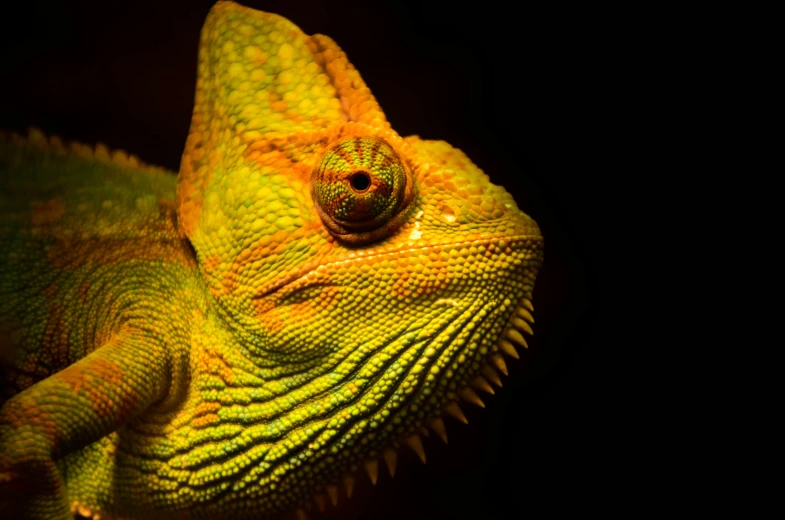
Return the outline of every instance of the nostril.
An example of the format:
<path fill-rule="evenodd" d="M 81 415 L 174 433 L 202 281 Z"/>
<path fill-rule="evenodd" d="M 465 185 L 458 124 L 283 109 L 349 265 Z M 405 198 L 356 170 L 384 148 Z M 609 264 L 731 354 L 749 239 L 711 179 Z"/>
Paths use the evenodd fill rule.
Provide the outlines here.
<path fill-rule="evenodd" d="M 444 204 L 446 205 L 442 205 L 441 210 L 442 216 L 447 222 L 451 222 L 455 221 L 455 213 L 451 206 Z"/>

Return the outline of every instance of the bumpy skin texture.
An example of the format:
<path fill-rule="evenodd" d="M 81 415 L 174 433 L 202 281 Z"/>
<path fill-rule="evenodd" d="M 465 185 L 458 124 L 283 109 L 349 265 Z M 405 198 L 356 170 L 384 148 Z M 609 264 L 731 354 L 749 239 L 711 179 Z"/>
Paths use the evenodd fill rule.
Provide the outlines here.
<path fill-rule="evenodd" d="M 405 442 L 420 452 L 416 435 L 426 423 L 440 431 L 440 414 L 459 415 L 455 400 L 476 400 L 468 385 L 488 385 L 477 376 L 497 377 L 487 363 L 504 370 L 500 352 L 515 355 L 510 340 L 526 345 L 519 331 L 529 331 L 531 293 L 542 256 L 542 236 L 503 188 L 494 185 L 463 153 L 444 142 L 397 136 L 355 69 L 334 42 L 323 35 L 307 36 L 284 18 L 222 1 L 211 10 L 202 32 L 195 108 L 179 176 L 145 165 L 123 153 L 60 143 L 37 132 L 0 141 L 3 187 L 0 202 L 0 345 L 5 393 L 0 420 L 0 512 L 31 518 L 70 518 L 74 511 L 104 518 L 256 518 L 324 502 L 363 465 L 374 476 L 379 458 L 394 462 L 393 450 Z"/>

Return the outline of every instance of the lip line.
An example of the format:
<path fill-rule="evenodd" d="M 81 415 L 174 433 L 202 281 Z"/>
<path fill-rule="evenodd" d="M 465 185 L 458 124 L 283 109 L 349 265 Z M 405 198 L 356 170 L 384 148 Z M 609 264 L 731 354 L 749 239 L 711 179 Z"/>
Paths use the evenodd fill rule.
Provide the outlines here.
<path fill-rule="evenodd" d="M 327 268 L 338 264 L 347 263 L 359 259 L 365 259 L 381 257 L 404 251 L 412 251 L 423 250 L 432 248 L 462 245 L 463 246 L 468 246 L 476 244 L 486 244 L 503 240 L 510 241 L 521 241 L 527 239 L 543 239 L 542 235 L 516 235 L 512 236 L 500 236 L 493 238 L 481 239 L 410 247 L 376 253 L 360 256 L 351 256 L 348 258 L 314 266 L 304 271 L 302 270 L 284 277 L 261 288 L 251 299 L 255 300 L 263 298 L 280 290 L 292 283 L 297 281 L 322 268 Z"/>

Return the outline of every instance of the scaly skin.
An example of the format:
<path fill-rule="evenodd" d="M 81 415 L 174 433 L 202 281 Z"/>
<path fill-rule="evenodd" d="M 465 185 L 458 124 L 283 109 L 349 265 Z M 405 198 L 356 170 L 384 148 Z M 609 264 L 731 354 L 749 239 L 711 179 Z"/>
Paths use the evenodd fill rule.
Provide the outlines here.
<path fill-rule="evenodd" d="M 355 471 L 364 465 L 374 480 L 380 457 L 393 467 L 400 442 L 422 452 L 417 434 L 426 423 L 443 434 L 442 413 L 461 416 L 455 399 L 479 400 L 471 386 L 482 389 L 498 377 L 488 363 L 504 370 L 500 352 L 516 355 L 510 340 L 526 346 L 519 330 L 530 332 L 531 292 L 542 257 L 542 236 L 503 188 L 494 185 L 464 154 L 447 143 L 397 135 L 359 75 L 333 41 L 323 35 L 307 36 L 282 17 L 221 1 L 211 10 L 202 33 L 194 114 L 178 177 L 121 153 L 62 143 L 37 132 L 0 141 L 0 165 L 4 184 L 0 201 L 0 342 L 7 399 L 0 411 L 0 513 L 36 519 L 71 517 L 74 511 L 103 518 L 260 518 L 336 498 L 338 484 L 351 485 Z"/>

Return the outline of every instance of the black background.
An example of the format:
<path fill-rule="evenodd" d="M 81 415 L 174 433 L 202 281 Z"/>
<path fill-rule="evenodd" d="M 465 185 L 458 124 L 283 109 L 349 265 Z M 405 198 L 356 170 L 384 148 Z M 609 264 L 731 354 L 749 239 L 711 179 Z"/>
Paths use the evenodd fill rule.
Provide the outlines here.
<path fill-rule="evenodd" d="M 550 12 L 504 3 L 480 2 L 470 8 L 447 4 L 386 2 L 246 1 L 244 5 L 284 15 L 310 34 L 327 33 L 344 49 L 400 134 L 447 141 L 466 152 L 495 182 L 508 188 L 521 208 L 539 222 L 545 238 L 545 262 L 535 289 L 535 335 L 520 361 L 509 360 L 510 376 L 484 410 L 465 405 L 469 426 L 448 419 L 449 446 L 432 436 L 424 441 L 429 463 L 422 467 L 413 454 L 403 453 L 395 479 L 383 472 L 377 488 L 358 480 L 354 499 L 324 515 L 331 518 L 430 519 L 518 518 L 533 511 L 591 511 L 612 501 L 619 475 L 611 475 L 609 446 L 618 434 L 608 421 L 597 298 L 599 283 L 597 268 L 603 261 L 605 174 L 586 143 L 596 141 L 602 107 L 596 93 L 602 82 L 598 44 L 604 37 L 590 26 L 585 13 L 568 10 Z M 54 2 L 33 1 L 4 8 L 2 27 L 2 70 L 0 74 L 0 127 L 23 132 L 29 124 L 67 139 L 124 149 L 147 161 L 177 171 L 191 116 L 199 32 L 212 1 L 110 2 L 86 1 Z"/>

